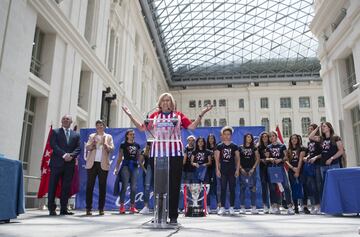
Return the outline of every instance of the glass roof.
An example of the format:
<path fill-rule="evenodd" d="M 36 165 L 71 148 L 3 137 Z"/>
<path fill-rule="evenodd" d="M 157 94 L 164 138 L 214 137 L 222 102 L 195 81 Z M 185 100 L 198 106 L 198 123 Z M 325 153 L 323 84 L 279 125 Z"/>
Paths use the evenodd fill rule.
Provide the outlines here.
<path fill-rule="evenodd" d="M 234 76 L 274 74 L 285 73 L 293 73 L 319 76 L 320 65 L 316 57 L 317 41 L 310 31 L 309 26 L 313 16 L 312 0 L 190 0 L 148 0 L 157 34 L 161 43 L 161 49 L 166 60 L 166 67 L 170 74 L 173 82 L 181 82 L 190 81 L 194 78 L 221 75 L 230 75 Z"/>

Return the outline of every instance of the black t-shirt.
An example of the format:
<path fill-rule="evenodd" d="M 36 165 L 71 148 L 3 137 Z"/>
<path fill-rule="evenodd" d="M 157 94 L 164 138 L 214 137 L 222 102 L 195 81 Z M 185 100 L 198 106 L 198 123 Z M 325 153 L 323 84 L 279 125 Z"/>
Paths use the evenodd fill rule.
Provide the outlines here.
<path fill-rule="evenodd" d="M 194 156 L 194 163 L 198 163 L 200 165 L 204 164 L 209 162 L 209 161 L 208 157 L 212 155 L 210 154 L 213 153 L 209 150 L 205 149 L 206 150 L 197 150 L 193 151 L 192 155 Z"/>
<path fill-rule="evenodd" d="M 225 144 L 221 142 L 217 145 L 216 150 L 218 150 L 220 153 L 219 161 L 220 161 L 222 171 L 229 170 L 229 169 L 234 171 L 236 170 L 235 161 L 235 152 L 239 149 L 237 145 L 233 143 L 231 143 L 228 145 Z"/>
<path fill-rule="evenodd" d="M 299 160 L 300 156 L 300 153 L 304 151 L 305 153 L 306 149 L 304 147 L 300 147 L 300 149 L 298 150 L 292 150 L 290 151 L 289 149 L 289 155 L 292 157 L 289 157 L 289 163 L 292 165 L 290 166 L 301 168 L 299 167 L 298 166 L 300 159 Z"/>
<path fill-rule="evenodd" d="M 255 153 L 257 149 L 256 147 L 249 147 L 241 146 L 239 147 L 240 157 L 240 161 L 241 167 L 245 169 L 252 168 L 254 165 L 256 161 L 256 158 Z"/>
<path fill-rule="evenodd" d="M 310 140 L 308 143 L 307 150 L 307 152 L 310 158 L 312 158 L 321 154 L 322 150 L 322 147 L 320 142 L 318 142 Z M 320 165 L 320 159 L 317 159 L 314 164 L 319 165 Z"/>
<path fill-rule="evenodd" d="M 259 153 L 260 160 L 264 160 L 264 162 L 266 158 L 267 146 L 260 146 L 260 144 L 257 148 Z M 263 162 L 260 162 L 260 167 L 265 168 L 266 168 L 267 164 L 268 163 L 264 164 Z"/>
<path fill-rule="evenodd" d="M 191 147 L 191 148 L 187 145 L 184 150 L 184 154 L 186 154 L 187 155 L 186 162 L 183 167 L 183 171 L 188 172 L 194 172 L 196 169 L 196 167 L 192 166 L 191 163 L 191 157 L 194 150 L 194 147 Z"/>
<path fill-rule="evenodd" d="M 210 154 L 212 163 L 211 164 L 209 167 L 209 169 L 215 169 L 216 165 L 214 156 L 214 152 L 216 148 L 216 144 L 212 149 L 207 149 L 212 153 Z"/>
<path fill-rule="evenodd" d="M 130 160 L 137 161 L 137 155 L 140 149 L 140 145 L 135 142 L 133 143 L 129 143 L 125 141 L 126 142 L 121 143 L 120 148 L 121 150 L 122 148 L 124 159 L 126 160 Z"/>
<path fill-rule="evenodd" d="M 333 139 L 327 138 L 322 141 L 322 145 L 321 160 L 321 165 L 325 166 L 326 164 L 325 162 L 333 156 L 338 152 L 338 150 L 336 142 L 341 141 L 341 138 L 337 136 L 336 135 Z M 332 161 L 331 165 L 336 164 L 338 164 L 341 157 L 340 157 Z"/>
<path fill-rule="evenodd" d="M 284 160 L 284 151 L 286 151 L 286 146 L 283 144 L 278 143 L 275 145 L 272 144 L 268 145 L 267 150 L 270 154 L 270 158 L 272 158 Z M 283 165 L 283 162 L 282 162 L 277 165 Z"/>

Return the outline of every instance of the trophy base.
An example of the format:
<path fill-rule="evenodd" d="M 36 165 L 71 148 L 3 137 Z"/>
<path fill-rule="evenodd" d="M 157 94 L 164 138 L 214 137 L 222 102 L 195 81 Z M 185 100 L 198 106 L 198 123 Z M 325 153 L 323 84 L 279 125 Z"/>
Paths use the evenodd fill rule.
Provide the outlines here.
<path fill-rule="evenodd" d="M 185 214 L 186 217 L 205 217 L 205 211 L 203 207 L 197 206 L 198 207 L 189 206 L 187 209 L 186 213 Z"/>

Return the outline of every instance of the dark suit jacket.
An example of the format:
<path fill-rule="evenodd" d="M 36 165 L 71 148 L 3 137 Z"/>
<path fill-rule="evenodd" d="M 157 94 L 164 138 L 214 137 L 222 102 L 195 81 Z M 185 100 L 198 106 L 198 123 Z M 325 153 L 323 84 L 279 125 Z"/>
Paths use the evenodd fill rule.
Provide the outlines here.
<path fill-rule="evenodd" d="M 72 130 L 70 131 L 70 135 L 69 144 L 67 144 L 65 133 L 63 128 L 59 128 L 53 130 L 50 142 L 50 144 L 53 150 L 52 156 L 50 160 L 50 167 L 62 167 L 65 163 L 65 161 L 63 157 L 65 153 L 69 153 L 72 157 L 76 158 L 79 155 L 80 151 L 80 135 L 76 132 Z M 73 159 L 68 163 L 75 164 L 75 159 Z"/>

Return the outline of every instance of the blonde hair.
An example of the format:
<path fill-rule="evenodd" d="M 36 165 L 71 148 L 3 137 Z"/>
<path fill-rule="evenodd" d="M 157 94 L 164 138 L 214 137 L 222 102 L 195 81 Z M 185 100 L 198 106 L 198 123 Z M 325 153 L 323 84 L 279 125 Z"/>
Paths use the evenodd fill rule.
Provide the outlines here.
<path fill-rule="evenodd" d="M 158 107 L 160 111 L 162 110 L 160 106 L 161 102 L 162 101 L 164 97 L 168 96 L 170 99 L 172 105 L 171 106 L 172 111 L 175 111 L 176 109 L 176 103 L 174 98 L 171 94 L 166 92 L 166 93 L 161 94 L 158 99 L 157 104 Z"/>

